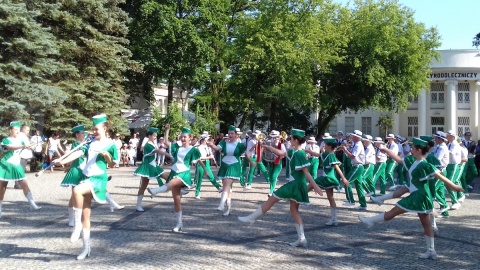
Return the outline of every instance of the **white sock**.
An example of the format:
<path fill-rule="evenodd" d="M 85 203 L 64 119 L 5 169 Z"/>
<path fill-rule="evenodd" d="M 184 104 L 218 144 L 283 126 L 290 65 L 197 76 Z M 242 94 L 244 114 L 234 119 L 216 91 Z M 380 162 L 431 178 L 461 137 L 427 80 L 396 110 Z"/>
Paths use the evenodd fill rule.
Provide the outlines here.
<path fill-rule="evenodd" d="M 138 195 L 137 198 L 137 206 L 141 206 L 143 198 L 143 195 Z"/>

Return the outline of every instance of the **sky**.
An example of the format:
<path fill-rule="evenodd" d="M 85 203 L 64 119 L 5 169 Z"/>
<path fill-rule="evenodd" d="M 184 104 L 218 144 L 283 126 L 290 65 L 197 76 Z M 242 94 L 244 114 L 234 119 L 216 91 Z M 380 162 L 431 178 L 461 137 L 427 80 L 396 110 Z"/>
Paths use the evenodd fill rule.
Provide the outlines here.
<path fill-rule="evenodd" d="M 438 49 L 442 50 L 457 49 L 475 49 L 472 45 L 473 37 L 480 32 L 480 0 L 398 0 L 401 5 L 409 7 L 415 11 L 415 18 L 417 22 L 422 22 L 428 27 L 436 27 L 441 37 L 442 44 Z M 334 0 L 335 2 L 343 4 L 354 1 L 342 0 Z"/>

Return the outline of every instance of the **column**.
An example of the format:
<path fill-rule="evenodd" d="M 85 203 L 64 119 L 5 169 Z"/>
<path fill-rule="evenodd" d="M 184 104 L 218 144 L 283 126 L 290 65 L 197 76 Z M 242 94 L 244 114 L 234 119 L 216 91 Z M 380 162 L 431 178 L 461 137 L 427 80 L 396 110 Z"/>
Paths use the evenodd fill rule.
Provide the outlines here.
<path fill-rule="evenodd" d="M 445 108 L 446 112 L 445 119 L 445 131 L 452 130 L 456 133 L 457 131 L 457 103 L 456 88 L 458 84 L 458 81 L 454 80 L 448 80 L 444 82 L 447 87 L 445 95 Z"/>
<path fill-rule="evenodd" d="M 418 96 L 418 136 L 422 135 L 427 134 L 427 128 L 426 130 L 427 124 L 427 107 L 426 100 L 427 102 L 426 96 L 426 92 L 425 90 L 421 90 Z"/>
<path fill-rule="evenodd" d="M 479 120 L 480 116 L 479 115 L 479 97 L 480 85 L 480 81 L 476 81 L 475 86 L 473 98 L 473 113 L 474 113 L 472 121 L 473 121 L 473 126 L 472 130 L 475 134 L 472 134 L 472 138 L 475 142 L 475 139 L 480 137 L 480 133 Z"/>
<path fill-rule="evenodd" d="M 393 121 L 393 125 L 391 133 L 395 134 L 396 135 L 400 135 L 406 137 L 407 134 L 400 134 L 400 124 L 399 122 L 400 118 L 398 113 L 393 113 L 392 116 Z"/>

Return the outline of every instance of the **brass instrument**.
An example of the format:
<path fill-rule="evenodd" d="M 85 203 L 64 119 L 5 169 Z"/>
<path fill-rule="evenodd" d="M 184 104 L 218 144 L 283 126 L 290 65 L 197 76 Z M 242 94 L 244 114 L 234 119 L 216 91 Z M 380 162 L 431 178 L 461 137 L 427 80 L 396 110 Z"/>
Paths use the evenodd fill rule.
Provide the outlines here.
<path fill-rule="evenodd" d="M 285 131 L 281 131 L 281 138 L 282 140 L 286 140 L 288 136 L 288 135 Z"/>
<path fill-rule="evenodd" d="M 268 138 L 264 133 L 260 133 L 262 134 L 257 135 L 257 139 L 263 143 L 264 142 L 269 139 Z"/>

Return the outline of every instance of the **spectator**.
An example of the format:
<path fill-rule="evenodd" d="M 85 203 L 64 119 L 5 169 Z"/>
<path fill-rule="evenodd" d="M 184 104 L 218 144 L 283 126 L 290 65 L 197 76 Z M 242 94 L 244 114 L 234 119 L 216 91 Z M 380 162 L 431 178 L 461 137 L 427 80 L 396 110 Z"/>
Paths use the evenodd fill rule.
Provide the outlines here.
<path fill-rule="evenodd" d="M 20 155 L 21 161 L 20 163 L 25 173 L 26 171 L 26 166 L 28 163 L 33 157 L 32 149 L 30 148 L 26 148 L 22 150 L 21 149 Z M 26 125 L 22 125 L 19 133 L 18 136 L 25 146 L 26 145 L 30 145 L 29 132 L 30 134 L 30 127 Z M 15 181 L 14 188 L 16 189 L 20 189 L 19 181 Z"/>
<path fill-rule="evenodd" d="M 39 130 L 36 130 L 35 135 L 31 137 L 30 144 L 32 145 L 33 149 L 33 154 L 34 158 L 31 160 L 30 165 L 30 171 L 33 172 L 38 171 L 40 166 L 43 162 L 43 154 L 42 156 L 43 144 L 44 144 L 43 139 Z"/>
<path fill-rule="evenodd" d="M 158 148 L 166 152 L 168 151 L 168 148 L 165 143 L 163 137 L 160 137 L 158 143 Z M 158 165 L 160 166 L 165 164 L 165 155 L 159 154 L 158 157 Z"/>
<path fill-rule="evenodd" d="M 113 141 L 116 147 L 118 153 L 120 153 L 120 150 L 122 146 L 122 141 L 119 133 L 118 132 L 115 136 L 115 137 Z M 118 168 L 119 166 L 120 161 L 116 161 L 115 167 Z"/>
<path fill-rule="evenodd" d="M 48 144 L 46 149 L 47 151 L 49 165 L 51 163 L 55 157 L 61 157 L 62 154 L 63 156 L 64 150 L 60 142 L 59 135 L 58 133 L 54 133 L 48 140 Z M 52 166 L 50 170 L 53 172 L 53 167 L 55 166 Z"/>
<path fill-rule="evenodd" d="M 137 151 L 135 150 L 133 145 L 131 143 L 129 146 L 128 144 L 127 151 L 129 160 L 128 165 L 135 166 L 136 162 L 136 155 Z"/>
<path fill-rule="evenodd" d="M 480 171 L 480 140 L 478 140 L 477 145 L 475 148 L 475 150 L 474 155 L 475 153 L 474 161 L 477 168 L 477 171 Z"/>
<path fill-rule="evenodd" d="M 119 151 L 120 155 L 120 159 L 124 167 L 128 167 L 129 165 L 129 159 L 127 147 L 127 144 L 123 144 Z"/>

